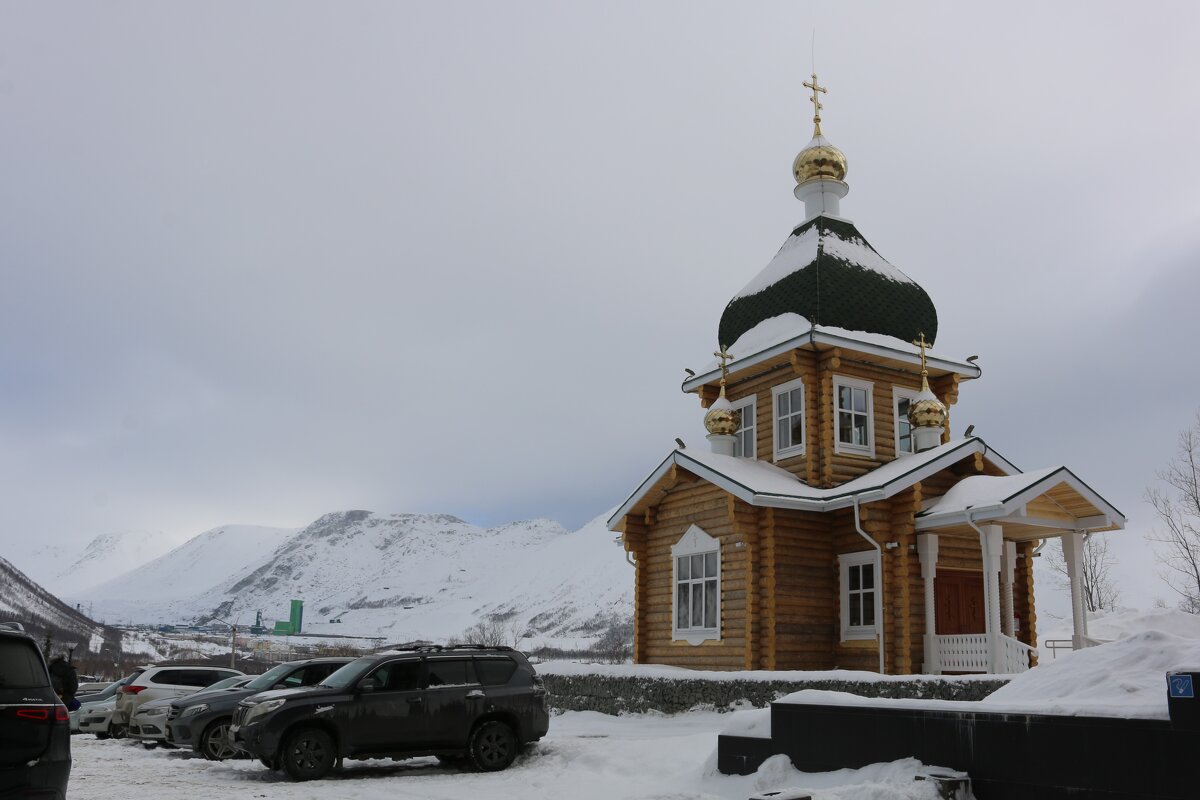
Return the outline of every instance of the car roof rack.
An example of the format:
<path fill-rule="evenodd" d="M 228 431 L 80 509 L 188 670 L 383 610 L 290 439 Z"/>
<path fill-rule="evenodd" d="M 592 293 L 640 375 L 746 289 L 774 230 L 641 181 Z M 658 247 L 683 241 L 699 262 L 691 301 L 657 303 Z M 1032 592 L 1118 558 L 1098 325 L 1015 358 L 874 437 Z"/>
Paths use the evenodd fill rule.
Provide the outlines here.
<path fill-rule="evenodd" d="M 388 648 L 390 650 L 408 652 L 420 652 L 425 653 L 448 652 L 459 650 L 472 650 L 505 651 L 512 652 L 514 648 L 503 645 L 493 645 L 471 644 L 449 645 L 423 644 L 421 645 L 407 645 Z"/>
<path fill-rule="evenodd" d="M 5 630 L 21 632 L 25 632 L 25 628 L 21 623 L 13 621 L 8 622 L 0 622 L 0 630 Z"/>

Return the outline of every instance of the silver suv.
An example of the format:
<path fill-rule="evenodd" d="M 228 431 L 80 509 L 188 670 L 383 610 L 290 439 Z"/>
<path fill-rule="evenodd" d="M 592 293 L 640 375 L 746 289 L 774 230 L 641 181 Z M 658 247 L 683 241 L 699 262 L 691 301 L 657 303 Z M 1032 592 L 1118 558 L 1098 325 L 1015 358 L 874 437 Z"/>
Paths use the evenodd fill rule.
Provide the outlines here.
<path fill-rule="evenodd" d="M 167 664 L 148 667 L 119 690 L 111 722 L 110 732 L 119 726 L 127 726 L 139 707 L 150 701 L 186 697 L 228 677 L 244 675 L 240 671 L 227 668 Z"/>

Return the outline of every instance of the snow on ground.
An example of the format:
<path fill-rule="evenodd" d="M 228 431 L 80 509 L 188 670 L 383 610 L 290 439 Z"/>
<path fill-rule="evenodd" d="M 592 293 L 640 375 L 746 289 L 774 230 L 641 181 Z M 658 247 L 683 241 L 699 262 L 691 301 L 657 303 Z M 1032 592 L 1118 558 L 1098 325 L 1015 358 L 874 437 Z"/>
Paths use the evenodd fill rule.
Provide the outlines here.
<path fill-rule="evenodd" d="M 784 697 L 780 702 L 810 703 L 1013 713 L 1160 719 L 1168 719 L 1166 672 L 1180 669 L 1200 669 L 1200 639 L 1182 637 L 1160 631 L 1149 630 L 1108 643 L 1076 651 L 1016 676 L 1005 686 L 978 702 L 866 698 L 839 692 L 804 690 Z M 769 724 L 764 733 L 760 723 L 758 735 L 769 735 Z"/>
<path fill-rule="evenodd" d="M 654 664 L 609 664 L 583 663 L 576 661 L 544 661 L 537 664 L 537 671 L 542 674 L 567 675 L 598 675 L 602 676 L 724 681 L 732 680 L 762 682 L 785 681 L 844 681 L 867 682 L 911 682 L 915 677 L 911 675 L 881 675 L 876 672 L 848 670 L 805 670 L 714 671 L 697 670 L 684 667 Z M 926 676 L 939 681 L 963 681 L 994 680 L 996 676 L 979 674 L 975 675 L 941 676 Z"/>
<path fill-rule="evenodd" d="M 1173 609 L 1153 609 L 1148 611 L 1126 608 L 1108 612 L 1102 611 L 1088 614 L 1088 635 L 1096 640 L 1111 641 L 1150 630 L 1160 631 L 1187 638 L 1200 639 L 1200 616 Z M 1039 637 L 1040 641 L 1072 639 L 1072 621 L 1069 616 L 1065 618 L 1051 617 L 1045 620 L 1039 617 Z"/>
<path fill-rule="evenodd" d="M 829 773 L 807 774 L 796 771 L 784 755 L 769 759 L 755 776 L 724 776 L 715 771 L 716 734 L 735 714 L 696 712 L 670 717 L 654 715 L 607 716 L 593 712 L 569 712 L 552 718 L 549 736 L 530 748 L 508 771 L 478 774 L 443 768 L 434 760 L 346 762 L 344 769 L 321 781 L 297 784 L 253 761 L 210 762 L 182 751 L 147 750 L 130 741 L 100 741 L 88 735 L 72 737 L 73 764 L 69 796 L 91 800 L 172 800 L 176 798 L 294 800 L 464 800 L 471 798 L 538 800 L 610 800 L 640 798 L 648 800 L 742 800 L 756 793 L 787 788 L 811 788 L 814 800 L 936 800 L 932 784 L 912 780 L 924 768 L 913 759 Z"/>

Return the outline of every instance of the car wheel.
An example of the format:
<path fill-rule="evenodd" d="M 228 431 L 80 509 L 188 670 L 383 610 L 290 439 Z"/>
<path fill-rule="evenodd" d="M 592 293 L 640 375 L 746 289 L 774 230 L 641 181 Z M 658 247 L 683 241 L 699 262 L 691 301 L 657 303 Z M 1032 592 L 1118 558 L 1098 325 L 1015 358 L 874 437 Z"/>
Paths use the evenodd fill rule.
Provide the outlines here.
<path fill-rule="evenodd" d="M 208 760 L 219 761 L 233 758 L 238 752 L 228 741 L 228 735 L 231 718 L 221 718 L 210 724 L 201 735 L 200 753 Z"/>
<path fill-rule="evenodd" d="M 518 743 L 512 728 L 503 722 L 492 720 L 483 723 L 474 729 L 470 737 L 468 753 L 471 763 L 481 771 L 497 771 L 508 767 L 516 757 L 518 749 Z"/>
<path fill-rule="evenodd" d="M 280 760 L 285 771 L 294 780 L 301 781 L 321 778 L 333 768 L 337 758 L 332 738 L 325 732 L 317 728 L 303 728 L 289 736 L 282 750 Z"/>
<path fill-rule="evenodd" d="M 156 748 L 156 742 L 142 742 L 142 746 L 147 750 L 152 750 Z"/>
<path fill-rule="evenodd" d="M 104 740 L 110 738 L 110 734 L 107 732 L 98 732 L 94 734 L 98 740 Z"/>
<path fill-rule="evenodd" d="M 128 734 L 128 730 L 126 724 L 112 724 L 109 729 L 109 735 L 114 739 L 122 739 L 126 738 Z"/>

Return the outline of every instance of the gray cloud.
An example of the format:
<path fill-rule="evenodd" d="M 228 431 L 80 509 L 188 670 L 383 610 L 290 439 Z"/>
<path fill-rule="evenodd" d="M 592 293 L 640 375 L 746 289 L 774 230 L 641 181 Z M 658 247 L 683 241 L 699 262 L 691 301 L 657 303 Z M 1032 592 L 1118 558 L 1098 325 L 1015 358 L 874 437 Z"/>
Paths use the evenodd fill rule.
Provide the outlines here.
<path fill-rule="evenodd" d="M 675 435 L 702 444 L 699 405 L 677 392 L 683 369 L 708 360 L 723 303 L 767 262 L 799 217 L 788 167 L 810 132 L 803 91 L 814 24 L 828 135 L 849 155 L 851 193 L 842 206 L 883 254 L 927 287 L 939 308 L 943 352 L 982 355 L 986 378 L 964 387 L 954 424 L 974 422 L 990 442 L 1025 467 L 1067 462 L 1141 524 L 1140 494 L 1200 399 L 1193 361 L 1197 199 L 1197 11 L 1086 3 L 979 11 L 956 4 L 821 6 L 475 4 L 448 8 L 366 2 L 340 7 L 293 3 L 207 6 L 203 12 L 154 4 L 57 7 L 7 5 L 0 12 L 0 463 L 2 536 L 70 541 L 115 527 L 157 527 L 179 536 L 231 521 L 298 525 L 334 508 L 453 512 L 482 523 L 546 514 L 575 525 L 620 501 L 667 452 Z M 1153 419 L 1122 414 L 1150 401 Z"/>

